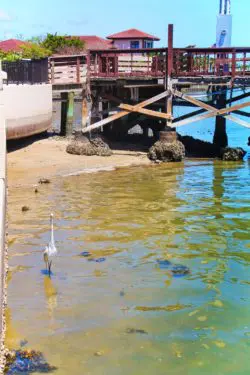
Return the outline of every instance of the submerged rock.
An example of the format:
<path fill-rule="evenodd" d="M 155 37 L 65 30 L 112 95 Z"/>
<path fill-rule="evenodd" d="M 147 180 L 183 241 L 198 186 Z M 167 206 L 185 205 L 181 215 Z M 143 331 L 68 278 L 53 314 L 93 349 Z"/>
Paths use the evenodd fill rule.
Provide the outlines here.
<path fill-rule="evenodd" d="M 176 141 L 171 143 L 163 141 L 157 141 L 150 149 L 148 155 L 149 159 L 155 161 L 162 160 L 160 161 L 167 162 L 175 162 L 182 161 L 185 156 L 185 148 L 183 144 L 179 141 Z"/>
<path fill-rule="evenodd" d="M 171 272 L 174 277 L 180 277 L 185 276 L 189 274 L 190 274 L 190 270 L 187 266 L 181 265 L 173 265 L 175 266 L 171 267 Z"/>
<path fill-rule="evenodd" d="M 90 257 L 91 255 L 91 253 L 87 251 L 83 252 L 80 254 L 80 256 L 85 257 Z"/>
<path fill-rule="evenodd" d="M 78 134 L 77 133 L 75 137 L 72 141 L 67 147 L 66 150 L 67 153 L 78 155 L 83 155 L 90 156 L 94 155 L 103 156 L 111 156 L 112 152 L 110 148 L 106 142 L 100 137 L 96 137 L 91 139 L 89 139 L 85 136 Z"/>
<path fill-rule="evenodd" d="M 7 375 L 18 374 L 26 374 L 26 375 L 34 373 L 51 373 L 58 369 L 57 368 L 48 364 L 45 359 L 42 353 L 34 350 L 30 351 L 26 350 L 18 350 L 16 351 L 11 351 L 6 354 L 6 363 L 5 372 Z"/>
<path fill-rule="evenodd" d="M 22 206 L 22 210 L 21 208 L 22 212 L 26 212 L 30 210 L 31 209 L 27 206 Z"/>
<path fill-rule="evenodd" d="M 88 261 L 91 262 L 101 263 L 106 261 L 106 258 L 88 258 Z"/>
<path fill-rule="evenodd" d="M 222 150 L 221 155 L 222 160 L 227 161 L 242 161 L 245 155 L 246 155 L 246 151 L 239 147 L 237 148 L 233 148 L 227 147 Z"/>
<path fill-rule="evenodd" d="M 38 182 L 40 183 L 38 184 L 49 184 L 51 181 L 47 178 L 42 178 L 41 179 L 40 178 Z"/>
<path fill-rule="evenodd" d="M 160 259 L 162 260 L 157 260 L 157 262 L 159 266 L 160 269 L 165 269 L 169 270 L 174 277 L 181 277 L 190 274 L 190 269 L 186 266 L 184 265 L 172 264 L 169 260 L 165 259 Z"/>
<path fill-rule="evenodd" d="M 142 329 L 131 328 L 127 328 L 126 331 L 126 333 L 131 334 L 148 334 L 148 332 Z"/>

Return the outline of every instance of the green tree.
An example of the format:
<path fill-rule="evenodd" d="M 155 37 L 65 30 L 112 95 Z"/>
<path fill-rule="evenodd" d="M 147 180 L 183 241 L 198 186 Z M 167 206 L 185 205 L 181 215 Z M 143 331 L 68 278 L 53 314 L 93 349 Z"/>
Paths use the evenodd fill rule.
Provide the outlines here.
<path fill-rule="evenodd" d="M 45 48 L 33 43 L 30 44 L 21 46 L 21 56 L 22 58 L 33 59 L 45 58 L 51 55 L 52 53 L 50 49 Z"/>
<path fill-rule="evenodd" d="M 55 53 L 59 53 L 63 50 L 68 49 L 66 48 L 73 49 L 80 51 L 84 49 L 84 42 L 79 39 L 78 37 L 60 36 L 56 34 L 52 34 L 48 33 L 46 37 L 41 41 L 40 46 L 49 50 L 54 54 Z"/>

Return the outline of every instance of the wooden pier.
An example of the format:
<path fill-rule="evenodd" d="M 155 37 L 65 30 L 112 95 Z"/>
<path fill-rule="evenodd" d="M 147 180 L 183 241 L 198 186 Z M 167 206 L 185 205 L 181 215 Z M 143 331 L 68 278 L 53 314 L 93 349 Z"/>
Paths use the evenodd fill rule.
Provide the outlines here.
<path fill-rule="evenodd" d="M 225 119 L 233 121 L 242 126 L 250 128 L 250 123 L 237 116 L 238 115 L 249 118 L 250 114 L 242 109 L 250 105 L 249 101 L 235 105 L 231 104 L 250 95 L 246 90 L 250 85 L 250 47 L 220 48 L 173 48 L 173 25 L 169 25 L 168 34 L 168 47 L 164 48 L 119 50 L 115 49 L 103 50 L 90 50 L 87 54 L 80 56 L 67 56 L 52 58 L 50 62 L 50 77 L 55 90 L 64 91 L 84 90 L 91 92 L 92 111 L 99 120 L 89 124 L 84 120 L 83 134 L 113 123 L 117 127 L 121 126 L 120 120 L 127 116 L 131 119 L 131 115 L 140 117 L 140 119 L 151 118 L 152 126 L 165 131 L 209 118 L 216 117 L 216 133 L 214 141 L 225 145 L 226 134 Z M 195 99 L 183 92 L 197 86 L 207 91 L 212 98 L 210 103 Z M 186 115 L 175 118 L 173 116 L 173 109 L 174 105 L 182 105 L 198 107 L 198 109 Z M 233 94 L 235 89 L 243 91 L 236 98 Z M 87 115 L 86 99 L 82 113 Z M 230 99 L 226 96 L 230 92 Z M 112 112 L 111 116 L 107 115 Z"/>

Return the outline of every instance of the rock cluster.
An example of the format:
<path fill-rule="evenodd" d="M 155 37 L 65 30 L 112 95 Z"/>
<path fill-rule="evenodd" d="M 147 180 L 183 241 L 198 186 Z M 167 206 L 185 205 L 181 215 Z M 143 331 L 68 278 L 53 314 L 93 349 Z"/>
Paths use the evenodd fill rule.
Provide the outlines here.
<path fill-rule="evenodd" d="M 89 139 L 86 137 L 82 135 L 77 134 L 70 144 L 68 145 L 66 149 L 67 153 L 78 155 L 83 155 L 90 156 L 94 155 L 103 156 L 111 156 L 112 152 L 110 148 L 106 142 L 100 137 L 95 137 L 91 139 Z"/>
<path fill-rule="evenodd" d="M 246 155 L 246 151 L 239 147 L 240 148 L 233 148 L 227 147 L 223 149 L 222 150 L 221 155 L 221 159 L 225 161 L 242 161 L 245 155 Z"/>
<path fill-rule="evenodd" d="M 175 162 L 182 161 L 185 156 L 185 148 L 183 144 L 179 141 L 176 141 L 171 143 L 163 141 L 157 141 L 149 150 L 148 156 L 150 160 L 151 160 L 155 161 L 160 160 L 164 162 Z"/>
<path fill-rule="evenodd" d="M 19 350 L 15 351 L 6 352 L 6 364 L 5 371 L 8 375 L 24 373 L 24 374 L 28 374 L 36 372 L 37 373 L 51 373 L 57 370 L 57 368 L 48 364 L 45 359 L 41 352 L 24 350 Z"/>

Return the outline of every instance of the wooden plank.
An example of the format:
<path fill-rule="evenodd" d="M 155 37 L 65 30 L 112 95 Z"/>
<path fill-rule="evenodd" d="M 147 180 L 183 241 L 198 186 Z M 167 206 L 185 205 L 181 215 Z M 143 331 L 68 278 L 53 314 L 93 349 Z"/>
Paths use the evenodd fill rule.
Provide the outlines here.
<path fill-rule="evenodd" d="M 234 113 L 245 117 L 250 117 L 250 113 L 248 112 L 243 111 L 239 110 L 235 110 L 237 111 L 234 111 Z"/>
<path fill-rule="evenodd" d="M 213 111 L 212 113 L 211 111 L 204 114 L 190 118 L 180 121 L 178 121 L 172 124 L 172 126 L 177 127 L 183 126 L 188 124 L 203 120 L 204 120 L 211 117 L 216 116 L 216 112 Z"/>
<path fill-rule="evenodd" d="M 167 90 L 162 93 L 155 96 L 140 103 L 134 106 L 134 108 L 138 109 L 141 108 L 145 107 L 164 98 L 168 96 L 169 95 L 169 91 Z"/>
<path fill-rule="evenodd" d="M 191 117 L 193 117 L 197 115 L 203 114 L 206 110 L 204 109 L 199 109 L 201 110 L 194 111 L 181 116 L 180 116 L 173 121 L 177 122 L 187 119 Z"/>
<path fill-rule="evenodd" d="M 246 102 L 244 103 L 238 104 L 230 107 L 221 109 L 217 111 L 218 115 L 221 115 L 232 112 L 236 110 L 250 106 L 250 102 Z"/>
<path fill-rule="evenodd" d="M 111 122 L 121 118 L 129 114 L 129 111 L 121 111 L 109 117 L 97 122 L 94 124 L 90 125 L 87 127 L 83 129 L 82 128 L 82 133 L 86 133 L 93 130 L 105 125 L 106 125 Z"/>
<path fill-rule="evenodd" d="M 82 133 L 85 133 L 103 126 L 106 125 L 111 122 L 121 118 L 129 114 L 130 112 L 124 110 L 100 121 L 87 127 L 83 129 L 82 128 Z M 137 110 L 142 108 L 159 100 L 167 96 L 168 95 L 168 91 L 164 91 L 163 93 L 157 95 L 138 104 L 134 106 L 133 105 L 134 110 Z"/>
<path fill-rule="evenodd" d="M 250 105 L 250 102 L 245 102 L 247 103 L 243 103 L 227 108 L 226 108 L 219 110 L 215 109 L 217 110 L 210 111 L 204 114 L 199 116 L 174 123 L 175 126 L 178 127 L 195 122 L 210 118 L 219 115 L 224 115 L 224 117 L 241 125 L 247 127 L 249 127 L 248 123 L 231 115 L 227 114 L 231 112 L 240 108 L 243 108 Z"/>
<path fill-rule="evenodd" d="M 165 119 L 171 119 L 171 115 L 170 115 L 166 113 L 156 111 L 152 110 L 145 109 L 143 108 L 135 109 L 135 107 L 131 105 L 123 104 L 122 103 L 119 107 L 119 108 L 127 110 L 131 112 L 136 112 L 147 115 L 153 117 L 155 117 Z"/>
<path fill-rule="evenodd" d="M 250 123 L 247 122 L 239 118 L 237 118 L 231 115 L 226 115 L 228 116 L 224 116 L 229 120 L 232 121 L 244 127 L 250 128 Z"/>
<path fill-rule="evenodd" d="M 188 95 L 184 94 L 177 90 L 173 90 L 173 95 L 174 95 L 187 101 L 193 104 L 198 106 L 199 107 L 203 108 L 209 111 L 212 110 L 216 110 L 216 108 L 212 107 L 212 106 L 205 103 Z"/>

